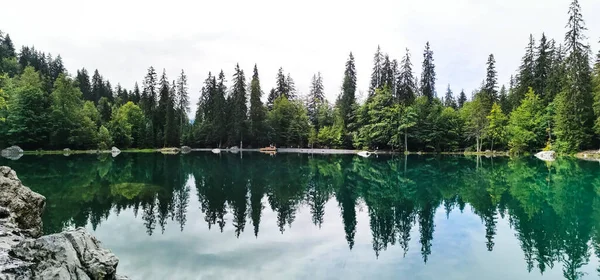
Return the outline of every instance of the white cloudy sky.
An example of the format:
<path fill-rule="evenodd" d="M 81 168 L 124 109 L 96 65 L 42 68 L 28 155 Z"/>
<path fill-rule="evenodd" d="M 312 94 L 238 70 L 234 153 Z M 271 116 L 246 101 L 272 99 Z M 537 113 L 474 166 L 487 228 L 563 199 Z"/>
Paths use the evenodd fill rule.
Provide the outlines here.
<path fill-rule="evenodd" d="M 412 51 L 415 71 L 419 73 L 423 47 L 426 41 L 431 42 L 436 64 L 438 93 L 442 94 L 449 83 L 456 93 L 463 87 L 468 94 L 483 81 L 487 56 L 494 52 L 501 83 L 506 83 L 518 66 L 530 33 L 539 38 L 542 32 L 562 42 L 570 0 L 373 0 L 367 1 L 333 0 L 278 1 L 274 0 L 170 1 L 107 0 L 99 2 L 72 0 L 3 1 L 0 29 L 9 33 L 16 45 L 35 45 L 38 49 L 55 54 L 61 54 L 70 73 L 79 68 L 97 69 L 116 86 L 117 82 L 130 89 L 135 81 L 141 81 L 150 64 L 161 71 L 164 67 L 172 80 L 182 68 L 188 73 L 193 103 L 197 100 L 202 83 L 208 72 L 223 69 L 229 79 L 237 62 L 250 76 L 254 63 L 258 64 L 263 89 L 266 93 L 273 86 L 277 69 L 281 66 L 292 75 L 301 94 L 307 92 L 313 74 L 320 70 L 324 78 L 327 97 L 333 101 L 339 92 L 345 63 L 350 50 L 355 54 L 358 73 L 359 90 L 367 92 L 373 54 L 378 44 L 393 58 L 400 59 L 406 47 Z M 600 0 L 580 0 L 588 30 L 587 34 L 594 53 L 598 52 L 600 35 L 600 17 L 594 15 L 600 8 Z"/>

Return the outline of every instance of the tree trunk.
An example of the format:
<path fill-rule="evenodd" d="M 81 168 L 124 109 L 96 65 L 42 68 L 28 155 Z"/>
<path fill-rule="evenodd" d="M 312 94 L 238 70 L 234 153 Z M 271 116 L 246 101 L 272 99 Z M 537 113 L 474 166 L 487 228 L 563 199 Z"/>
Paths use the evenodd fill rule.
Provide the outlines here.
<path fill-rule="evenodd" d="M 409 152 L 408 151 L 407 144 L 407 130 L 405 127 L 405 134 L 404 132 L 405 136 L 404 134 L 405 138 L 404 136 L 405 148 L 405 153 Z"/>
<path fill-rule="evenodd" d="M 494 140 L 492 137 L 491 146 L 491 151 L 493 154 L 494 149 L 493 151 L 494 141 Z"/>

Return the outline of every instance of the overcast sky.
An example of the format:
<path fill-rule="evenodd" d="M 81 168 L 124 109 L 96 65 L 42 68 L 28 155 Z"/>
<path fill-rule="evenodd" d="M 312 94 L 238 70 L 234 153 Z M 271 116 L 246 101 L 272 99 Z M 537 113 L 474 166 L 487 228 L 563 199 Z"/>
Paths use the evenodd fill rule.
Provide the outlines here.
<path fill-rule="evenodd" d="M 262 87 L 266 95 L 274 83 L 277 70 L 281 67 L 292 76 L 301 95 L 308 91 L 312 75 L 320 70 L 324 79 L 326 95 L 332 102 L 338 94 L 343 77 L 344 65 L 350 51 L 354 52 L 358 74 L 358 91 L 367 92 L 373 55 L 378 45 L 393 58 L 400 60 L 406 47 L 411 50 L 415 73 L 420 74 L 423 48 L 426 42 L 430 41 L 436 65 L 438 95 L 442 96 L 448 83 L 457 95 L 463 87 L 468 95 L 484 80 L 487 55 L 495 54 L 500 83 L 507 84 L 510 76 L 517 69 L 531 33 L 538 39 L 544 31 L 548 37 L 563 41 L 570 0 L 406 0 L 334 1 L 317 0 L 291 1 L 259 0 L 252 1 L 232 0 L 210 1 L 123 1 L 40 0 L 36 1 L 3 1 L 0 29 L 10 34 L 16 46 L 35 45 L 36 49 L 61 55 L 69 73 L 74 74 L 78 68 L 96 69 L 114 85 L 118 83 L 131 90 L 135 81 L 141 82 L 149 66 L 154 66 L 160 74 L 164 67 L 172 80 L 183 68 L 188 75 L 192 103 L 197 101 L 202 83 L 209 71 L 217 72 L 223 69 L 229 81 L 238 61 L 249 79 L 254 63 L 258 64 Z M 586 35 L 594 53 L 599 52 L 600 18 L 594 12 L 600 11 L 600 0 L 580 0 L 588 31 Z"/>

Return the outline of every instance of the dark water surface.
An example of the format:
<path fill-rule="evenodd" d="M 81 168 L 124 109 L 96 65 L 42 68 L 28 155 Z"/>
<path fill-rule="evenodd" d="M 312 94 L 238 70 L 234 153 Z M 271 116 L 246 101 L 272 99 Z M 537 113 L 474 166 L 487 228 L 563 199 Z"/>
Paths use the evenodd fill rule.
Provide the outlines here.
<path fill-rule="evenodd" d="M 369 158 L 297 154 L 279 154 L 274 157 L 258 153 L 231 154 L 193 153 L 188 155 L 122 154 L 115 158 L 95 155 L 51 156 L 26 156 L 16 161 L 0 159 L 0 165 L 11 166 L 26 185 L 47 197 L 47 207 L 43 218 L 45 234 L 84 225 L 120 258 L 119 271 L 136 279 L 598 279 L 600 274 L 600 169 L 599 163 L 563 159 L 550 164 L 529 158 L 524 159 L 408 156 Z"/>

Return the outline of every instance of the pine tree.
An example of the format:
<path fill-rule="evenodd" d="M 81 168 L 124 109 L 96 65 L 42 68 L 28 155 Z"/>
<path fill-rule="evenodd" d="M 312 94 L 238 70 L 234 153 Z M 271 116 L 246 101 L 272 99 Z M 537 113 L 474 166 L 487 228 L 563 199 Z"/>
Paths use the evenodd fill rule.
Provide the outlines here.
<path fill-rule="evenodd" d="M 462 89 L 458 99 L 458 107 L 461 108 L 462 108 L 467 101 L 467 99 L 466 95 L 464 91 L 464 89 Z"/>
<path fill-rule="evenodd" d="M 552 47 L 551 67 L 545 90 L 545 98 L 544 103 L 547 104 L 551 103 L 555 98 L 562 90 L 564 86 L 566 71 L 564 58 L 565 56 L 563 47 L 560 45 L 556 48 Z M 551 43 L 554 44 L 554 42 Z"/>
<path fill-rule="evenodd" d="M 184 133 L 183 131 L 185 126 L 184 125 L 188 120 L 187 115 L 190 110 L 190 103 L 189 98 L 187 80 L 183 68 L 177 81 L 177 90 L 176 103 L 177 111 L 179 115 L 179 124 L 180 128 L 179 132 L 180 136 L 180 144 L 184 145 L 183 144 Z"/>
<path fill-rule="evenodd" d="M 154 115 L 154 111 L 156 106 L 157 90 L 157 75 L 154 68 L 152 66 L 148 68 L 148 72 L 143 82 L 143 87 L 142 96 L 140 101 L 141 105 L 141 109 L 145 112 L 143 113 L 150 118 Z"/>
<path fill-rule="evenodd" d="M 510 113 L 510 104 L 508 100 L 508 92 L 505 86 L 503 84 L 502 86 L 499 93 L 498 100 L 498 104 L 502 110 L 504 112 Z"/>
<path fill-rule="evenodd" d="M 321 73 L 319 72 L 313 76 L 311 86 L 308 98 L 307 111 L 308 109 L 308 116 L 311 123 L 315 128 L 317 132 L 321 126 L 318 122 L 318 110 L 320 106 L 325 101 L 324 88 Z"/>
<path fill-rule="evenodd" d="M 231 95 L 230 107 L 228 108 L 230 111 L 230 128 L 229 132 L 230 144 L 235 144 L 240 143 L 240 148 L 242 148 L 246 126 L 247 110 L 246 81 L 244 73 L 242 69 L 240 69 L 239 64 L 236 64 L 233 77 L 233 85 Z"/>
<path fill-rule="evenodd" d="M 285 96 L 291 101 L 295 99 L 296 99 L 296 90 L 295 83 L 290 74 L 289 72 L 285 80 L 286 81 L 285 85 L 286 89 L 285 93 L 286 92 Z"/>
<path fill-rule="evenodd" d="M 388 54 L 385 54 L 384 56 L 381 74 L 381 80 L 380 84 L 382 87 L 386 85 L 391 89 L 394 89 L 395 80 L 394 71 L 394 67 L 393 63 L 390 59 Z"/>
<path fill-rule="evenodd" d="M 416 89 L 415 77 L 414 77 L 412 69 L 412 64 L 410 60 L 410 53 L 408 49 L 406 49 L 406 53 L 401 62 L 400 71 L 398 78 L 396 92 L 396 98 L 399 103 L 405 105 L 411 105 L 414 101 L 416 97 L 415 89 Z"/>
<path fill-rule="evenodd" d="M 374 64 L 371 76 L 370 88 L 369 89 L 368 96 L 369 98 L 373 96 L 375 92 L 375 90 L 382 87 L 383 67 L 383 61 L 384 59 L 379 45 L 378 44 L 377 50 L 374 56 Z"/>
<path fill-rule="evenodd" d="M 568 30 L 565 36 L 565 43 L 566 49 L 569 54 L 566 60 L 566 74 L 564 88 L 562 92 L 556 98 L 555 132 L 557 137 L 557 146 L 560 151 L 567 152 L 573 152 L 588 146 L 591 141 L 593 121 L 591 69 L 589 63 L 589 46 L 583 42 L 586 38 L 583 33 L 586 29 L 582 18 L 581 9 L 577 0 L 573 0 L 570 6 L 569 13 L 569 20 L 567 26 Z"/>
<path fill-rule="evenodd" d="M 114 95 L 112 86 L 110 82 L 111 81 L 106 80 L 105 85 L 104 83 L 103 95 L 104 93 L 103 97 L 107 98 L 108 101 L 113 102 L 114 100 Z"/>
<path fill-rule="evenodd" d="M 265 109 L 261 100 L 262 94 L 257 66 L 255 63 L 252 79 L 250 85 L 250 98 L 249 121 L 249 134 L 252 140 L 252 143 L 261 144 L 264 137 L 264 123 L 266 118 L 266 114 Z"/>
<path fill-rule="evenodd" d="M 166 115 L 170 104 L 170 84 L 167 77 L 165 68 L 163 71 L 159 82 L 160 86 L 158 105 L 155 112 L 153 121 L 156 132 L 155 133 L 155 143 L 159 143 L 162 144 L 166 143 L 166 123 L 167 119 Z"/>
<path fill-rule="evenodd" d="M 482 100 L 484 109 L 488 111 L 491 110 L 492 104 L 497 101 L 497 73 L 495 69 L 495 60 L 493 54 L 490 54 L 488 58 L 487 65 L 487 71 L 485 83 L 483 90 L 484 95 L 482 96 Z"/>
<path fill-rule="evenodd" d="M 79 88 L 82 93 L 84 101 L 85 100 L 94 100 L 93 98 L 92 91 L 92 87 L 90 83 L 90 78 L 88 73 L 86 69 L 82 68 L 81 70 L 77 70 L 77 74 L 76 78 L 77 84 Z"/>
<path fill-rule="evenodd" d="M 537 55 L 536 59 L 534 63 L 534 74 L 533 85 L 532 87 L 535 93 L 539 95 L 542 100 L 546 101 L 550 101 L 547 97 L 548 93 L 546 91 L 549 76 L 551 69 L 552 55 L 550 42 L 547 41 L 545 34 L 542 34 L 539 45 L 537 48 Z"/>
<path fill-rule="evenodd" d="M 433 56 L 433 52 L 430 48 L 429 42 L 427 42 L 425 48 L 423 56 L 424 58 L 422 68 L 421 85 L 421 89 L 422 95 L 428 98 L 428 102 L 431 103 L 436 96 L 435 85 L 436 76 Z"/>
<path fill-rule="evenodd" d="M 120 105 L 127 103 L 129 101 L 128 98 L 129 98 L 127 90 L 121 87 L 120 83 L 118 84 L 117 85 L 117 96 L 120 100 L 121 104 Z"/>
<path fill-rule="evenodd" d="M 277 91 L 273 88 L 272 88 L 269 93 L 267 100 L 267 107 L 270 111 L 273 107 L 274 102 L 278 97 L 278 95 Z"/>
<path fill-rule="evenodd" d="M 180 131 L 177 113 L 177 103 L 176 105 L 177 97 L 177 93 L 176 84 L 174 80 L 173 80 L 169 89 L 168 93 L 168 97 L 166 107 L 165 119 L 164 134 L 164 146 L 169 147 L 173 147 L 178 146 L 180 142 L 179 133 Z"/>
<path fill-rule="evenodd" d="M 528 92 L 529 87 L 534 87 L 534 81 L 535 77 L 534 73 L 535 69 L 535 42 L 534 38 L 531 33 L 529 37 L 529 42 L 527 47 L 526 52 L 522 59 L 522 62 L 519 68 L 519 72 L 516 79 L 516 85 L 513 94 L 509 97 L 512 109 L 513 110 L 519 106 L 526 93 Z"/>
<path fill-rule="evenodd" d="M 356 103 L 356 85 L 357 79 L 356 74 L 356 70 L 354 57 L 351 52 L 347 61 L 345 65 L 344 77 L 342 87 L 342 91 L 337 103 L 341 116 L 342 116 L 344 129 L 348 129 L 348 127 L 353 121 L 353 108 Z"/>
<path fill-rule="evenodd" d="M 131 95 L 132 95 L 131 100 L 134 103 L 139 105 L 141 100 L 141 93 L 137 82 L 135 82 L 134 89 Z"/>
<path fill-rule="evenodd" d="M 452 109 L 457 109 L 457 105 L 455 100 L 453 96 L 453 93 L 451 89 L 449 83 L 448 85 L 445 97 L 444 98 L 444 106 L 454 108 Z"/>
<path fill-rule="evenodd" d="M 97 69 L 96 69 L 92 78 L 91 96 L 92 96 L 91 100 L 95 102 L 94 103 L 98 104 L 98 102 L 103 95 L 104 97 L 104 82 L 102 77 L 99 73 Z"/>

